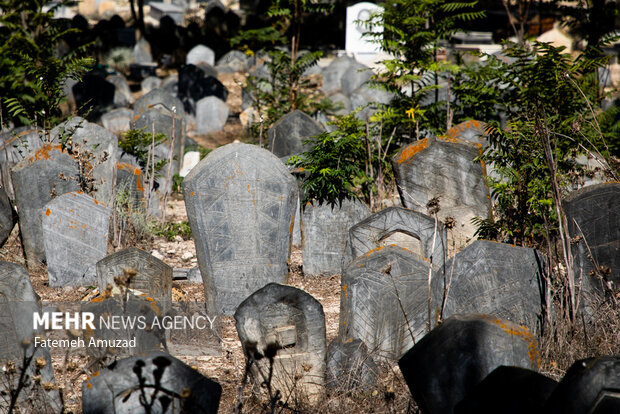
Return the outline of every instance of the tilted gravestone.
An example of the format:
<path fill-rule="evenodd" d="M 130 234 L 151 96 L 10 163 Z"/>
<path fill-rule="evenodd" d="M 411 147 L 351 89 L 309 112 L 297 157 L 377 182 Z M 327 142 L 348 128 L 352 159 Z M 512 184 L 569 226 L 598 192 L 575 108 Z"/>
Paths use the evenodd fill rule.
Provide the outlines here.
<path fill-rule="evenodd" d="M 98 372 L 96 376 L 89 376 L 82 386 L 83 397 L 82 408 L 84 414 L 124 414 L 146 412 L 145 406 L 151 404 L 150 412 L 164 412 L 172 414 L 188 413 L 217 414 L 222 388 L 218 383 L 207 378 L 171 355 L 163 353 L 152 353 L 141 357 L 131 357 L 116 361 L 105 369 Z"/>
<path fill-rule="evenodd" d="M 237 331 L 246 356 L 246 364 L 250 366 L 250 372 L 258 388 L 266 379 L 273 365 L 273 375 L 271 379 L 272 390 L 280 390 L 283 400 L 306 397 L 313 401 L 322 391 L 325 373 L 326 339 L 325 320 L 322 305 L 314 298 L 304 291 L 291 286 L 270 283 L 254 293 L 240 304 L 235 313 Z"/>
<path fill-rule="evenodd" d="M 341 342 L 337 339 L 329 344 L 327 354 L 327 364 L 326 383 L 327 387 L 333 390 L 344 391 L 350 391 L 356 389 L 368 389 L 376 386 L 379 372 L 378 368 L 363 341 L 357 339 L 345 342 Z"/>
<path fill-rule="evenodd" d="M 443 266 L 447 248 L 447 239 L 446 230 L 440 222 L 436 224 L 434 219 L 422 213 L 412 210 L 396 207 L 389 207 L 374 214 L 351 227 L 348 232 L 347 244 L 343 261 L 343 266 L 365 253 L 380 247 L 382 242 L 397 233 L 402 233 L 420 241 L 421 247 L 421 255 L 426 258 L 433 258 L 433 263 L 440 267 Z M 412 251 L 412 247 L 405 244 L 395 243 Z"/>
<path fill-rule="evenodd" d="M 201 134 L 206 134 L 219 131 L 225 126 L 229 113 L 229 109 L 225 102 L 214 96 L 209 96 L 199 100 L 196 104 L 196 131 Z"/>
<path fill-rule="evenodd" d="M 344 269 L 341 282 L 341 297 L 339 335 L 341 341 L 360 339 L 366 344 L 370 353 L 378 359 L 395 361 L 426 333 L 428 318 L 428 283 L 430 262 L 416 254 L 397 246 L 386 246 L 369 252 L 353 261 Z M 435 320 L 435 308 L 440 305 L 438 292 L 431 290 L 431 320 Z M 432 277 L 436 277 L 439 269 L 432 265 Z"/>
<path fill-rule="evenodd" d="M 557 386 L 557 382 L 537 372 L 525 368 L 509 366 L 499 366 L 484 378 L 478 385 L 468 392 L 461 402 L 454 407 L 454 414 L 520 414 L 524 413 L 537 414 L 542 414 L 542 407 L 549 396 Z"/>
<path fill-rule="evenodd" d="M 111 211 L 93 198 L 81 192 L 72 192 L 61 195 L 52 200 L 43 207 L 41 213 L 44 247 L 50 286 L 55 287 L 60 286 L 91 285 L 96 283 L 96 263 L 105 257 L 107 250 L 108 228 Z"/>
<path fill-rule="evenodd" d="M 209 314 L 232 314 L 241 301 L 266 284 L 272 282 L 284 282 L 288 274 L 287 262 L 290 254 L 291 236 L 298 193 L 297 183 L 284 164 L 270 152 L 252 145 L 236 143 L 218 148 L 205 157 L 183 180 L 183 191 L 188 218 L 194 239 L 199 266 L 205 285 L 205 294 Z"/>
<path fill-rule="evenodd" d="M 75 161 L 66 151 L 62 150 L 60 145 L 45 144 L 38 150 L 30 154 L 23 160 L 12 168 L 12 178 L 15 194 L 15 205 L 18 212 L 20 231 L 27 262 L 29 267 L 37 266 L 45 260 L 45 251 L 43 241 L 43 234 L 41 222 L 41 210 L 45 204 L 51 200 L 54 196 L 73 191 L 78 191 L 77 176 L 78 170 Z"/>
<path fill-rule="evenodd" d="M 119 162 L 117 165 L 117 198 L 120 201 L 124 200 L 125 205 L 135 211 L 139 210 L 143 210 L 146 208 L 145 201 L 145 190 L 142 170 L 137 166 L 126 163 Z"/>
<path fill-rule="evenodd" d="M 536 340 L 527 329 L 513 323 L 488 315 L 458 315 L 449 318 L 425 336 L 399 360 L 399 366 L 412 395 L 423 413 L 428 414 L 452 413 L 455 405 L 459 402 L 494 369 L 502 365 L 521 367 L 529 369 L 538 369 L 539 357 Z"/>
<path fill-rule="evenodd" d="M 603 356 L 596 358 L 590 358 L 576 361 L 568 370 L 546 402 L 543 413 L 556 414 L 576 414 L 580 413 L 609 414 L 620 412 L 620 356 Z"/>
<path fill-rule="evenodd" d="M 188 53 L 186 57 L 186 64 L 191 64 L 196 65 L 201 62 L 205 62 L 212 66 L 215 64 L 215 54 L 212 49 L 204 45 L 199 44 L 191 49 Z"/>
<path fill-rule="evenodd" d="M 322 126 L 306 114 L 299 110 L 295 110 L 281 118 L 269 128 L 268 133 L 269 146 L 274 154 L 279 158 L 288 157 L 309 150 L 309 146 L 304 144 L 303 141 L 321 133 L 325 131 Z"/>
<path fill-rule="evenodd" d="M 593 260 L 601 269 L 601 274 L 609 269 L 608 279 L 618 286 L 620 282 L 620 223 L 620 183 L 605 183 L 586 187 L 569 194 L 563 202 L 567 217 L 569 234 L 573 238 L 579 238 L 577 243 L 571 243 L 574 260 L 575 276 L 576 280 L 582 279 L 585 290 L 592 290 L 596 287 L 601 291 L 600 281 L 590 274 L 594 269 Z"/>
<path fill-rule="evenodd" d="M 545 259 L 539 252 L 533 249 L 489 241 L 477 240 L 458 253 L 446 264 L 446 275 L 432 281 L 438 291 L 443 291 L 449 287 L 444 313 L 444 317 L 466 313 L 479 313 L 490 314 L 526 326 L 534 333 L 540 329 L 545 294 L 544 263 Z"/>
<path fill-rule="evenodd" d="M 0 187 L 0 247 L 4 244 L 9 237 L 15 225 L 17 218 L 10 201 L 8 196 L 4 188 Z"/>
<path fill-rule="evenodd" d="M 331 205 L 327 203 L 321 204 L 316 204 L 307 203 L 301 215 L 303 270 L 306 275 L 332 274 L 341 273 L 347 234 L 349 228 L 370 214 L 369 208 L 362 201 L 343 200 L 342 202 Z"/>
<path fill-rule="evenodd" d="M 128 269 L 132 269 L 135 273 L 130 279 L 127 287 L 138 290 L 144 293 L 149 297 L 160 301 L 171 302 L 172 275 L 172 268 L 160 260 L 146 252 L 135 247 L 131 247 L 119 251 L 104 258 L 96 263 L 98 285 L 101 291 L 105 290 L 107 285 L 117 285 L 114 278 L 124 277 Z"/>
<path fill-rule="evenodd" d="M 428 203 L 434 198 L 438 198 L 440 209 L 437 215 L 442 221 L 451 216 L 455 222 L 454 228 L 461 236 L 457 241 L 457 248 L 464 246 L 477 230 L 470 220 L 474 217 L 488 218 L 490 211 L 490 195 L 485 179 L 485 169 L 483 163 L 473 161 L 480 153 L 482 147 L 459 139 L 449 139 L 430 137 L 421 140 L 401 149 L 392 160 L 394 170 L 402 203 L 405 207 L 424 212 Z"/>

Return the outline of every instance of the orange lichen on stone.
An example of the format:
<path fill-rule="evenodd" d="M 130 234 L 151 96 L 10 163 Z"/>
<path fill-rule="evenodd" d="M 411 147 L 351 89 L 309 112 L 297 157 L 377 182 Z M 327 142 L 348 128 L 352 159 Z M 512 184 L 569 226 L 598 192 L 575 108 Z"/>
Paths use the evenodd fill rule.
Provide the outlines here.
<path fill-rule="evenodd" d="M 344 294 L 344 298 L 347 299 L 348 299 L 348 295 L 347 288 L 348 288 L 346 284 L 345 283 L 342 287 L 342 289 Z"/>
<path fill-rule="evenodd" d="M 195 193 L 193 191 L 190 193 L 190 197 L 193 197 Z"/>
<path fill-rule="evenodd" d="M 136 115 L 133 117 L 133 121 L 138 121 L 136 120 L 140 119 L 140 115 Z M 141 107 L 140 109 L 140 113 L 142 113 L 143 109 Z"/>
<path fill-rule="evenodd" d="M 48 208 L 47 207 L 45 214 L 46 216 L 50 216 L 51 212 L 52 211 Z"/>
<path fill-rule="evenodd" d="M 400 164 L 407 161 L 417 153 L 423 150 L 428 147 L 429 142 L 428 138 L 426 138 L 408 146 L 403 149 L 399 158 L 397 162 Z"/>
<path fill-rule="evenodd" d="M 385 248 L 387 246 L 380 246 L 376 248 L 371 250 L 364 254 L 364 256 L 368 257 L 369 256 L 373 253 L 380 250 Z"/>
<path fill-rule="evenodd" d="M 50 144 L 52 143 L 48 143 L 46 144 L 45 144 L 39 149 L 35 152 L 31 161 L 38 160 L 48 160 L 50 156 L 50 151 L 57 150 L 61 152 L 63 152 L 62 148 L 60 144 L 54 145 Z"/>
<path fill-rule="evenodd" d="M 528 343 L 528 355 L 531 361 L 536 364 L 539 368 L 541 364 L 541 358 L 538 349 L 538 344 L 536 340 L 526 327 L 513 324 L 509 324 L 499 318 L 492 318 L 489 316 L 485 316 L 485 318 L 496 325 L 509 334 L 520 337 Z"/>

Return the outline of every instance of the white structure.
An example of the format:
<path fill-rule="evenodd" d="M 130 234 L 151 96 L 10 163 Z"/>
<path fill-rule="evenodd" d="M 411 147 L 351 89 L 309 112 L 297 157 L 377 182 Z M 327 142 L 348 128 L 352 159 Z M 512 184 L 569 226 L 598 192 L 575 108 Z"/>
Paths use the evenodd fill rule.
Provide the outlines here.
<path fill-rule="evenodd" d="M 366 21 L 375 13 L 382 13 L 383 7 L 377 5 L 369 2 L 361 2 L 347 8 L 346 13 L 346 33 L 345 49 L 348 54 L 374 54 L 379 52 L 379 47 L 376 43 L 372 43 L 368 37 L 362 35 L 370 31 L 360 22 Z M 380 33 L 384 30 L 382 26 L 373 28 L 372 32 Z"/>

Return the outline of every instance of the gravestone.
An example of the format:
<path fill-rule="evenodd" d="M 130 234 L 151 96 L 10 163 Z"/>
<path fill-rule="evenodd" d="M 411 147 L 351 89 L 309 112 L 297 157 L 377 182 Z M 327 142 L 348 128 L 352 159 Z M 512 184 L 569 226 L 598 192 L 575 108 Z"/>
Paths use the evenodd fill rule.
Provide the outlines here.
<path fill-rule="evenodd" d="M 327 387 L 331 389 L 345 392 L 357 389 L 369 389 L 376 386 L 379 372 L 379 370 L 363 341 L 357 339 L 343 343 L 336 339 L 329 344 L 327 352 L 327 364 L 326 383 Z"/>
<path fill-rule="evenodd" d="M 179 174 L 181 177 L 185 177 L 200 161 L 200 152 L 196 151 L 189 151 L 184 154 L 182 168 Z"/>
<path fill-rule="evenodd" d="M 151 53 L 151 49 L 150 45 L 146 39 L 139 39 L 136 43 L 133 49 L 134 61 L 137 64 L 152 64 L 153 60 Z"/>
<path fill-rule="evenodd" d="M 358 54 L 373 54 L 379 52 L 379 45 L 370 41 L 371 39 L 363 34 L 371 32 L 380 33 L 384 30 L 380 24 L 371 30 L 364 26 L 364 22 L 368 20 L 373 13 L 382 13 L 383 7 L 377 5 L 369 2 L 361 2 L 347 7 L 346 12 L 345 50 L 349 53 Z"/>
<path fill-rule="evenodd" d="M 107 285 L 117 285 L 115 278 L 124 276 L 127 269 L 132 269 L 136 272 L 127 285 L 130 288 L 138 290 L 144 293 L 149 297 L 160 301 L 167 302 L 171 302 L 172 272 L 172 268 L 160 260 L 144 251 L 134 247 L 130 247 L 116 252 L 102 259 L 96 264 L 98 285 L 101 291 L 105 290 Z"/>
<path fill-rule="evenodd" d="M 117 155 L 119 151 L 117 138 L 111 132 L 100 126 L 89 122 L 79 117 L 76 117 L 55 127 L 50 133 L 51 140 L 59 140 L 63 137 L 70 137 L 73 144 L 74 152 L 88 157 L 88 161 L 92 168 L 92 177 L 94 181 L 93 185 L 95 190 L 93 197 L 107 206 L 113 205 L 114 197 L 113 193 L 114 185 L 114 175 Z M 87 154 L 92 152 L 92 156 Z"/>
<path fill-rule="evenodd" d="M 354 225 L 348 231 L 347 245 L 343 259 L 343 267 L 358 257 L 381 246 L 382 241 L 397 233 L 402 233 L 419 240 L 421 245 L 421 257 L 431 258 L 437 266 L 442 267 L 447 253 L 447 239 L 446 230 L 440 222 L 436 226 L 433 218 L 419 212 L 398 207 L 390 207 L 376 213 Z M 415 252 L 410 246 L 398 244 L 401 246 Z"/>
<path fill-rule="evenodd" d="M 280 390 L 283 400 L 297 400 L 304 397 L 314 400 L 322 393 L 325 373 L 326 340 L 325 319 L 322 305 L 314 298 L 304 291 L 291 286 L 271 283 L 254 293 L 240 304 L 235 314 L 237 331 L 246 356 L 246 365 L 250 365 L 250 371 L 257 389 L 267 379 L 266 375 L 273 365 L 273 374 L 271 385 L 274 390 Z"/>
<path fill-rule="evenodd" d="M 428 283 L 430 262 L 418 255 L 397 246 L 387 246 L 367 253 L 353 261 L 344 269 L 341 282 L 341 296 L 339 338 L 343 342 L 353 339 L 361 339 L 375 357 L 388 362 L 397 360 L 426 332 L 428 320 Z M 434 320 L 434 309 L 441 304 L 440 292 L 431 291 L 432 320 Z M 437 277 L 438 267 L 432 265 L 432 276 Z"/>
<path fill-rule="evenodd" d="M 110 75 L 106 77 L 106 80 L 114 85 L 114 92 L 113 105 L 116 107 L 126 107 L 129 105 L 134 103 L 135 101 L 132 94 L 128 84 L 125 78 L 121 75 Z"/>
<path fill-rule="evenodd" d="M 571 193 L 564 199 L 563 204 L 567 216 L 569 234 L 573 238 L 582 236 L 578 243 L 570 243 L 574 259 L 575 277 L 577 281 L 581 275 L 586 291 L 597 290 L 602 293 L 601 281 L 590 275 L 594 268 L 593 262 L 589 257 L 590 252 L 593 259 L 603 271 L 610 270 L 608 277 L 616 286 L 620 285 L 620 183 L 606 183 L 586 187 Z"/>
<path fill-rule="evenodd" d="M 217 62 L 215 67 L 219 73 L 227 73 L 244 72 L 249 69 L 248 64 L 248 56 L 244 53 L 240 51 L 236 50 L 231 50 L 221 57 Z"/>
<path fill-rule="evenodd" d="M 340 92 L 336 92 L 329 96 L 329 98 L 334 105 L 340 105 L 340 107 L 335 113 L 336 115 L 341 116 L 348 115 L 351 111 L 353 109 L 349 97 Z"/>
<path fill-rule="evenodd" d="M 154 89 L 160 88 L 162 81 L 161 79 L 155 76 L 150 76 L 148 77 L 147 77 L 141 81 L 141 89 L 143 93 L 143 94 L 147 94 L 149 92 Z"/>
<path fill-rule="evenodd" d="M 229 109 L 225 102 L 215 96 L 209 96 L 199 100 L 196 104 L 196 129 L 199 134 L 206 134 L 219 131 L 225 126 L 229 113 Z"/>
<path fill-rule="evenodd" d="M 9 237 L 15 225 L 17 217 L 14 211 L 8 196 L 4 188 L 0 187 L 0 246 L 4 245 L 4 244 Z"/>
<path fill-rule="evenodd" d="M 166 16 L 170 17 L 176 24 L 181 25 L 183 22 L 183 18 L 184 12 L 183 8 L 173 4 L 169 4 L 161 2 L 149 2 L 150 8 L 149 15 L 156 20 L 160 21 L 159 20 Z"/>
<path fill-rule="evenodd" d="M 346 75 L 342 77 L 341 83 L 341 87 L 342 91 L 345 95 L 349 97 L 358 89 L 372 78 L 373 74 L 372 70 L 366 66 L 360 63 L 356 62 L 350 66 Z"/>
<path fill-rule="evenodd" d="M 44 247 L 50 286 L 55 287 L 82 285 L 93 285 L 96 281 L 96 263 L 105 257 L 107 250 L 108 228 L 111 211 L 93 198 L 81 192 L 70 192 L 55 198 L 46 204 L 41 211 Z"/>
<path fill-rule="evenodd" d="M 434 283 L 439 291 L 444 291 L 444 283 L 450 284 L 449 292 L 444 311 L 444 318 L 456 314 L 473 313 L 492 314 L 496 316 L 525 326 L 533 332 L 538 331 L 543 315 L 544 295 L 546 290 L 544 276 L 544 258 L 537 250 L 489 241 L 477 240 L 458 253 L 446 265 L 446 283 L 442 277 L 435 279 Z"/>
<path fill-rule="evenodd" d="M 9 169 L 22 160 L 32 151 L 39 149 L 43 143 L 38 130 L 31 127 L 20 127 L 13 129 L 4 129 L 0 131 L 0 137 L 2 141 L 0 144 L 0 165 L 4 170 L 6 164 Z"/>
<path fill-rule="evenodd" d="M 145 190 L 142 171 L 139 167 L 128 163 L 119 162 L 117 165 L 117 197 L 126 198 L 126 203 L 129 208 L 135 211 L 145 209 Z M 124 194 L 118 194 L 122 192 Z"/>
<path fill-rule="evenodd" d="M 192 48 L 188 53 L 186 57 L 186 64 L 196 65 L 201 62 L 204 62 L 212 66 L 215 64 L 215 54 L 212 49 L 204 45 L 199 44 Z"/>
<path fill-rule="evenodd" d="M 15 193 L 15 205 L 18 212 L 19 224 L 23 247 L 28 266 L 32 267 L 40 265 L 45 259 L 45 251 L 43 241 L 43 233 L 41 221 L 41 210 L 45 204 L 51 200 L 54 196 L 73 191 L 78 191 L 77 176 L 78 170 L 74 159 L 63 150 L 61 146 L 47 143 L 36 151 L 31 153 L 24 159 L 14 166 L 12 170 L 12 180 Z"/>
<path fill-rule="evenodd" d="M 616 356 L 603 356 L 596 358 L 590 358 L 576 361 L 568 370 L 547 401 L 542 412 L 552 414 L 576 414 L 580 413 L 609 414 L 620 412 L 620 358 Z"/>
<path fill-rule="evenodd" d="M 152 353 L 145 356 L 127 358 L 116 361 L 105 369 L 98 371 L 98 375 L 89 377 L 82 385 L 82 413 L 87 414 L 124 414 L 144 412 L 146 402 L 141 402 L 142 391 L 153 397 L 151 412 L 164 412 L 172 414 L 188 413 L 217 414 L 222 388 L 218 383 L 207 378 L 171 355 L 163 353 Z"/>
<path fill-rule="evenodd" d="M 232 314 L 241 301 L 269 282 L 284 282 L 288 274 L 287 262 L 290 254 L 291 235 L 298 193 L 297 182 L 278 158 L 266 150 L 251 145 L 236 143 L 218 148 L 207 155 L 183 180 L 183 191 L 188 218 L 194 239 L 200 269 L 205 285 L 205 294 L 209 314 Z"/>
<path fill-rule="evenodd" d="M 468 392 L 461 402 L 454 407 L 454 414 L 520 414 L 524 413 L 542 414 L 542 408 L 545 402 L 557 385 L 556 381 L 534 371 L 524 368 L 508 366 L 499 366 L 484 378 L 478 385 Z"/>
<path fill-rule="evenodd" d="M 323 127 L 306 114 L 298 110 L 294 110 L 281 118 L 269 128 L 268 133 L 269 146 L 274 154 L 280 158 L 287 157 L 307 151 L 312 147 L 305 145 L 303 141 L 321 133 L 324 132 Z"/>
<path fill-rule="evenodd" d="M 347 235 L 349 228 L 369 215 L 371 210 L 361 201 L 344 200 L 339 204 L 332 205 L 325 203 L 320 205 L 307 203 L 301 215 L 301 219 L 303 270 L 305 275 L 313 275 L 341 273 Z"/>
<path fill-rule="evenodd" d="M 183 103 L 186 112 L 191 113 L 197 113 L 197 102 L 206 97 L 215 96 L 225 103 L 228 96 L 228 91 L 224 85 L 218 80 L 216 76 L 207 75 L 203 70 L 196 66 L 192 65 L 186 65 L 179 70 L 178 79 L 178 96 Z"/>
<path fill-rule="evenodd" d="M 527 329 L 513 323 L 488 315 L 458 315 L 447 319 L 425 336 L 399 360 L 399 366 L 415 401 L 424 414 L 441 414 L 453 412 L 454 406 L 460 401 L 494 369 L 502 365 L 536 369 L 539 363 L 539 357 L 536 340 Z"/>
<path fill-rule="evenodd" d="M 112 83 L 106 80 L 106 72 L 100 69 L 96 69 L 82 76 L 81 81 L 77 83 L 71 88 L 74 99 L 77 108 L 91 108 L 92 112 L 95 116 L 112 107 L 114 103 L 115 87 Z"/>
<path fill-rule="evenodd" d="M 368 119 L 378 111 L 380 104 L 389 104 L 394 97 L 394 95 L 388 91 L 372 88 L 366 84 L 361 86 L 350 94 L 351 109 L 363 108 L 355 116 L 359 119 L 364 120 Z"/>
<path fill-rule="evenodd" d="M 103 114 L 101 118 L 101 122 L 104 128 L 116 135 L 119 135 L 131 129 L 131 125 L 133 114 L 132 110 L 125 108 L 117 108 Z"/>
<path fill-rule="evenodd" d="M 448 217 L 454 218 L 455 223 L 454 228 L 459 236 L 455 238 L 457 242 L 457 248 L 463 247 L 473 236 L 477 228 L 470 222 L 473 217 L 489 218 L 490 210 L 490 195 L 485 179 L 485 171 L 483 163 L 472 161 L 481 153 L 481 145 L 473 145 L 457 138 L 448 140 L 440 138 L 430 137 L 418 141 L 400 150 L 392 159 L 392 163 L 396 178 L 401 201 L 405 207 L 419 211 L 426 211 L 426 206 L 429 201 L 435 198 L 439 199 L 440 210 L 437 214 L 440 220 L 444 221 Z"/>
<path fill-rule="evenodd" d="M 358 64 L 355 59 L 347 56 L 335 58 L 327 67 L 322 69 L 323 84 L 322 89 L 324 93 L 328 94 L 342 91 L 342 82 L 343 78 L 349 75 L 351 68 Z"/>

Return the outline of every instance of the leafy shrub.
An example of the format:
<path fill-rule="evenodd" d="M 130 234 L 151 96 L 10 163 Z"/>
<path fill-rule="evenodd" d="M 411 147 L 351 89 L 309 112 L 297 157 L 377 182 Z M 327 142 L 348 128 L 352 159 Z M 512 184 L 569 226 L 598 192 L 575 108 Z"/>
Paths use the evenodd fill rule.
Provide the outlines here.
<path fill-rule="evenodd" d="M 123 151 L 136 157 L 141 167 L 145 169 L 148 165 L 150 169 L 149 163 L 153 163 L 155 161 L 149 159 L 149 153 L 152 158 L 153 149 L 167 139 L 166 135 L 162 133 L 153 134 L 145 132 L 145 128 L 140 129 L 132 129 L 124 133 L 122 137 L 119 141 L 119 146 Z M 161 160 L 154 163 L 154 170 L 157 172 L 161 170 L 167 162 L 167 160 Z"/>

